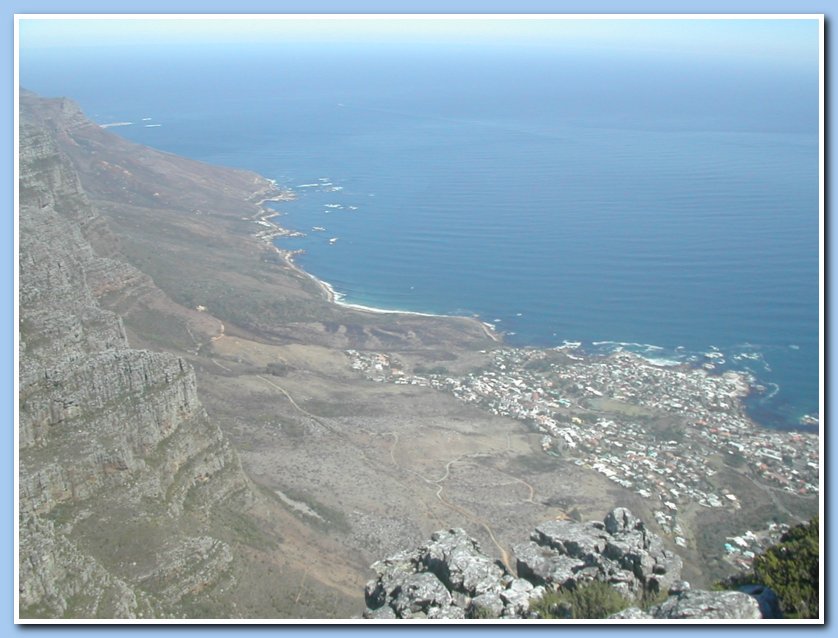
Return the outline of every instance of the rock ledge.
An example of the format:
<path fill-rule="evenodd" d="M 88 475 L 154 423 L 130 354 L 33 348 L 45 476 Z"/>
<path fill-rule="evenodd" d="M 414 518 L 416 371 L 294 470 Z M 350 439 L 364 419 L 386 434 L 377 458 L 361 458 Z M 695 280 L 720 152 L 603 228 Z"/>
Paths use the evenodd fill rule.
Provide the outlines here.
<path fill-rule="evenodd" d="M 475 618 L 538 619 L 530 605 L 549 591 L 574 588 L 595 581 L 606 582 L 635 605 L 610 617 L 614 619 L 761 619 L 760 606 L 754 596 L 742 592 L 691 590 L 689 584 L 681 580 L 682 559 L 664 548 L 662 538 L 651 532 L 626 508 L 615 508 L 600 522 L 548 521 L 536 527 L 529 540 L 513 547 L 517 562 L 517 577 L 481 552 L 479 544 L 461 529 L 434 532 L 429 542 L 413 551 L 402 552 L 371 565 L 378 576 L 366 584 L 364 617 L 370 619 L 464 619 Z M 668 595 L 662 603 L 644 610 L 639 607 L 646 601 Z"/>

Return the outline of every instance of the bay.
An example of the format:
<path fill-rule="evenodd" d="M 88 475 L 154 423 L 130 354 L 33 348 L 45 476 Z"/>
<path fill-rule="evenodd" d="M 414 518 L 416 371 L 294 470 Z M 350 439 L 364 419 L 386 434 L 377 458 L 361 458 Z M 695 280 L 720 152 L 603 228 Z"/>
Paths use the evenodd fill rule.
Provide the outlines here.
<path fill-rule="evenodd" d="M 59 68 L 49 56 L 22 56 L 21 85 L 45 95 L 69 95 L 97 122 L 133 121 L 112 131 L 138 142 L 204 161 L 254 170 L 296 190 L 298 200 L 280 205 L 280 224 L 308 235 L 282 241 L 281 247 L 306 250 L 297 263 L 332 285 L 349 303 L 443 314 L 474 314 L 498 327 L 513 345 L 553 346 L 579 340 L 590 353 L 629 349 L 652 358 L 751 371 L 766 388 L 749 402 L 754 418 L 771 427 L 798 427 L 801 415 L 818 412 L 818 184 L 817 71 L 743 61 L 727 64 L 693 58 L 674 59 L 642 53 L 632 56 L 541 49 L 369 47 L 317 47 L 299 43 L 255 46 L 92 49 L 67 53 Z"/>

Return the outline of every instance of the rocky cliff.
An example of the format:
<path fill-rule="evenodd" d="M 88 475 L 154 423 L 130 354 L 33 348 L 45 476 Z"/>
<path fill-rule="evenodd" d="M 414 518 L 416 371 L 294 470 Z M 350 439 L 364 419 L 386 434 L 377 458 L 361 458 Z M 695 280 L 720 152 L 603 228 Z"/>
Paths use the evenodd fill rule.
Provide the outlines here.
<path fill-rule="evenodd" d="M 364 617 L 372 619 L 423 618 L 432 619 L 494 618 L 513 619 L 544 619 L 544 599 L 549 592 L 578 590 L 594 582 L 605 583 L 624 597 L 626 609 L 610 617 L 624 619 L 759 619 L 772 608 L 762 590 L 751 595 L 736 591 L 714 592 L 690 589 L 689 584 L 681 580 L 682 559 L 664 548 L 660 537 L 652 533 L 624 507 L 610 511 L 602 522 L 547 521 L 532 533 L 530 541 L 516 546 L 517 577 L 482 553 L 477 542 L 460 529 L 436 532 L 428 543 L 415 550 L 402 552 L 372 565 L 377 577 L 366 585 Z M 572 609 L 550 609 L 551 617 L 572 617 Z"/>
<path fill-rule="evenodd" d="M 131 349 L 120 317 L 99 307 L 97 292 L 147 278 L 127 264 L 95 254 L 88 236 L 102 236 L 102 222 L 89 202 L 71 165 L 58 150 L 54 132 L 22 113 L 20 133 L 19 374 L 19 443 L 20 609 L 21 617 L 137 617 L 183 615 L 183 598 L 216 585 L 231 565 L 230 543 L 217 537 L 210 522 L 214 508 L 235 500 L 246 502 L 249 489 L 236 455 L 198 401 L 194 371 L 184 360 L 174 355 Z"/>

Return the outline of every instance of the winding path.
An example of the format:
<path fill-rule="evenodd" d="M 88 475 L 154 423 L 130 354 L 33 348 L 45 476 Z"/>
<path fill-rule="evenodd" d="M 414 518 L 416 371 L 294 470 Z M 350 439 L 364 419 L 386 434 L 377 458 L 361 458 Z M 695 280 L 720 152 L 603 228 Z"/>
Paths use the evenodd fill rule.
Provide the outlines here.
<path fill-rule="evenodd" d="M 225 324 L 219 320 L 219 331 L 217 335 L 210 337 L 209 341 L 205 342 L 201 342 L 196 338 L 189 325 L 188 321 L 184 321 L 185 328 L 195 346 L 194 355 L 199 356 L 204 346 L 219 340 L 225 337 Z"/>
<path fill-rule="evenodd" d="M 444 483 L 450 476 L 451 465 L 465 458 L 474 458 L 484 456 L 492 456 L 488 453 L 482 452 L 463 454 L 447 462 L 445 466 L 445 472 L 440 478 L 430 479 L 413 469 L 402 465 L 395 459 L 395 450 L 399 442 L 398 432 L 387 432 L 394 439 L 389 451 L 393 465 L 416 476 L 426 483 L 437 487 L 435 496 L 441 503 L 473 523 L 480 526 L 484 529 L 499 552 L 503 563 L 509 572 L 514 573 L 511 566 L 509 553 L 498 540 L 488 522 L 449 500 L 444 495 Z M 331 432 L 345 436 L 300 406 L 286 389 L 262 375 L 254 375 L 268 385 L 282 393 L 296 411 L 304 415 Z M 534 488 L 527 482 L 505 473 L 500 472 L 529 487 L 530 494 L 526 502 L 533 502 Z M 231 373 L 231 370 L 212 358 L 212 362 Z M 443 523 L 438 518 L 426 504 L 426 508 L 439 523 Z M 222 332 L 212 340 L 223 338 L 223 323 Z M 366 432 L 372 436 L 376 433 Z"/>
<path fill-rule="evenodd" d="M 465 458 L 472 458 L 484 456 L 491 456 L 491 454 L 482 452 L 463 454 L 451 460 L 446 464 L 443 476 L 437 479 L 430 479 L 413 469 L 402 465 L 396 461 L 394 452 L 399 440 L 397 432 L 388 432 L 394 439 L 390 449 L 391 460 L 395 466 L 416 476 L 429 485 L 437 485 L 435 496 L 442 504 L 458 513 L 473 523 L 479 525 L 485 530 L 500 553 L 501 560 L 509 572 L 513 573 L 508 552 L 497 539 L 491 527 L 488 522 L 447 499 L 444 495 L 444 483 L 450 476 L 450 469 L 453 464 Z M 528 483 L 518 480 L 528 486 L 531 491 L 528 501 L 532 502 L 534 490 Z"/>
<path fill-rule="evenodd" d="M 302 414 L 306 416 L 319 425 L 332 432 L 336 432 L 336 430 L 322 421 L 314 415 L 298 405 L 291 395 L 282 387 L 261 375 L 254 375 L 258 378 L 279 391 L 285 396 L 294 408 Z"/>

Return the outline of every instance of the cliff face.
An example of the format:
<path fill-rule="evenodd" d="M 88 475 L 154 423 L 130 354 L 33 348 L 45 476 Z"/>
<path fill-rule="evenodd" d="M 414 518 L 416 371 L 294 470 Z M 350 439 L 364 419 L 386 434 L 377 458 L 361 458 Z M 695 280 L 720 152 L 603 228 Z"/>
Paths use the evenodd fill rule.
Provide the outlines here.
<path fill-rule="evenodd" d="M 88 236 L 103 237 L 102 223 L 88 200 L 73 169 L 58 150 L 54 132 L 23 114 L 20 133 L 19 433 L 20 617 L 137 617 L 181 615 L 183 597 L 215 586 L 233 559 L 229 544 L 214 535 L 212 509 L 230 499 L 247 500 L 249 489 L 236 455 L 198 401 L 194 371 L 176 355 L 130 349 L 120 317 L 99 307 L 96 294 L 148 279 L 129 265 L 95 254 Z"/>

